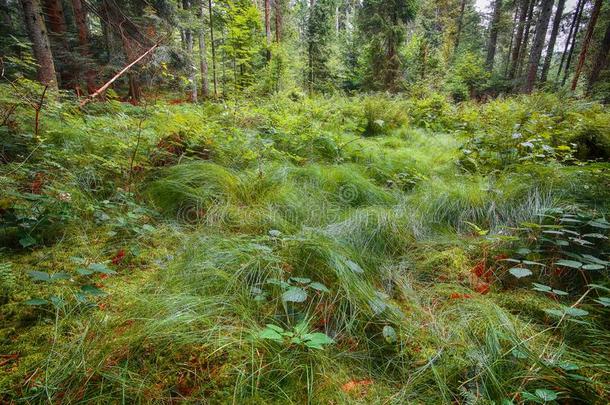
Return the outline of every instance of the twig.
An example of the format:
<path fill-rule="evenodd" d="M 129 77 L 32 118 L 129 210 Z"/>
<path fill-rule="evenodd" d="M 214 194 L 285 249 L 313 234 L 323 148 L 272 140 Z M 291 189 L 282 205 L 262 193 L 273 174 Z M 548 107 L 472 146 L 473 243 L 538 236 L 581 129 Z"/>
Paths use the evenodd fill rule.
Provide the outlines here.
<path fill-rule="evenodd" d="M 81 101 L 80 106 L 81 108 L 87 104 L 102 93 L 115 81 L 132 67 L 153 51 L 160 45 L 157 43 L 154 45 L 139 57 L 135 60 L 129 64 L 119 72 L 105 84 L 101 87 L 94 93 L 85 99 Z"/>

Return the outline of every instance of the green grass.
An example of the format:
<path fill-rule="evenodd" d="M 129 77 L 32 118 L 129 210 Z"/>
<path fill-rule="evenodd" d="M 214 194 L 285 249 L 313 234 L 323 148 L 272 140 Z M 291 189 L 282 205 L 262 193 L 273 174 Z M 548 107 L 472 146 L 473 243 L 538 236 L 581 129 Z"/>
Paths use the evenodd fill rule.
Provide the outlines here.
<path fill-rule="evenodd" d="M 380 96 L 370 100 L 341 98 L 245 102 L 235 105 L 131 107 L 114 104 L 95 106 L 88 113 L 66 112 L 67 127 L 51 111 L 43 129 L 48 138 L 27 163 L 9 162 L 0 174 L 0 182 L 12 196 L 0 199 L 0 208 L 33 215 L 40 224 L 28 229 L 27 215 L 10 227 L 12 248 L 0 250 L 0 321 L 0 354 L 17 355 L 1 365 L 0 398 L 5 401 L 83 403 L 162 403 L 207 401 L 214 403 L 521 403 L 539 390 L 552 390 L 562 402 L 606 403 L 610 397 L 608 310 L 593 300 L 604 293 L 591 291 L 577 305 L 590 313 L 586 317 L 556 320 L 545 311 L 576 303 L 585 291 L 574 288 L 568 296 L 552 296 L 531 290 L 532 279 L 516 280 L 507 275 L 507 264 L 494 257 L 534 243 L 517 237 L 522 223 L 538 223 L 550 209 L 575 207 L 608 216 L 607 163 L 564 162 L 551 158 L 498 168 L 479 160 L 477 170 L 464 169 L 462 147 L 481 132 L 489 131 L 489 139 L 514 125 L 513 109 L 518 108 L 520 118 L 540 104 L 564 129 L 575 116 L 598 123 L 602 107 L 560 106 L 553 98 L 538 96 L 449 108 L 438 101 L 387 99 Z M 335 342 L 314 350 L 301 343 L 256 338 L 268 324 L 290 331 L 304 322 L 308 333 L 324 333 Z M 181 132 L 187 143 L 184 153 L 165 165 L 154 163 L 160 140 Z M 48 173 L 42 192 L 49 200 L 30 199 L 25 192 L 42 169 Z M 67 272 L 69 278 L 48 283 L 32 281 L 27 271 Z M 107 277 L 78 273 L 89 264 L 104 262 L 118 274 Z M 483 261 L 493 272 L 487 291 L 481 290 L 473 269 Z M 93 283 L 109 295 L 76 300 L 80 284 Z M 54 296 L 62 299 L 62 305 L 27 306 L 25 300 Z M 20 229 L 27 229 L 37 242 L 27 249 L 18 249 Z M 285 292 L 295 288 L 307 294 L 299 303 L 285 300 Z M 383 130 L 371 131 L 366 124 L 383 119 Z M 70 192 L 71 200 L 58 206 L 59 192 Z M 608 286 L 607 272 L 593 281 Z M 608 259 L 607 249 L 590 253 Z M 142 133 L 137 130 L 140 115 L 145 117 Z M 138 170 L 129 173 L 131 156 Z"/>

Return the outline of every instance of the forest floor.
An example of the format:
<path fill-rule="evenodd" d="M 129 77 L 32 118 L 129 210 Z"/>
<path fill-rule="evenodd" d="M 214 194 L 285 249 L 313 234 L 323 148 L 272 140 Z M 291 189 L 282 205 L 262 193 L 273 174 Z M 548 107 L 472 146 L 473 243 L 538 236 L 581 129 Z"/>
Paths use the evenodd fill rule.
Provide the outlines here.
<path fill-rule="evenodd" d="M 414 100 L 376 96 L 353 98 L 307 98 L 294 94 L 274 100 L 175 105 L 162 101 L 135 106 L 113 101 L 93 103 L 81 111 L 72 101 L 50 100 L 42 115 L 39 134 L 33 134 L 33 112 L 25 107 L 1 131 L 4 163 L 0 168 L 0 395 L 0 402 L 53 403 L 498 403 L 608 403 L 610 399 L 610 284 L 607 273 L 610 262 L 610 112 L 606 107 L 542 94 L 476 104 L 452 105 L 437 95 Z"/>

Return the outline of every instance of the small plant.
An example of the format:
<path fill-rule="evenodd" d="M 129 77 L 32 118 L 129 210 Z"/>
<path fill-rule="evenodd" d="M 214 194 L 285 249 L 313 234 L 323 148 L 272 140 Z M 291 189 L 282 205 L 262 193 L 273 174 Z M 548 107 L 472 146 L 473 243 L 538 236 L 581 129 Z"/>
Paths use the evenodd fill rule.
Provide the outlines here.
<path fill-rule="evenodd" d="M 270 340 L 289 347 L 296 346 L 322 350 L 327 346 L 335 343 L 333 339 L 323 333 L 317 332 L 311 332 L 306 321 L 299 323 L 292 328 L 292 330 L 286 330 L 279 326 L 271 324 L 267 324 L 265 328 L 254 334 L 254 338 L 260 340 Z"/>

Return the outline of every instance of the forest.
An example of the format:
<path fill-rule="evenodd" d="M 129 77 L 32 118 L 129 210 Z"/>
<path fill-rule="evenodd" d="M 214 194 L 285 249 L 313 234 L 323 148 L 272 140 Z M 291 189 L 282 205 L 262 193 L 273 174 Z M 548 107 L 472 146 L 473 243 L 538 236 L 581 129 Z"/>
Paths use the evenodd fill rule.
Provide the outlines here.
<path fill-rule="evenodd" d="M 609 404 L 610 393 L 610 0 L 0 0 L 0 404 Z"/>

